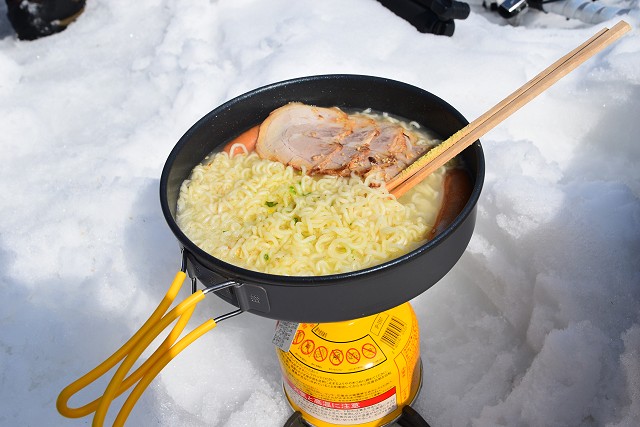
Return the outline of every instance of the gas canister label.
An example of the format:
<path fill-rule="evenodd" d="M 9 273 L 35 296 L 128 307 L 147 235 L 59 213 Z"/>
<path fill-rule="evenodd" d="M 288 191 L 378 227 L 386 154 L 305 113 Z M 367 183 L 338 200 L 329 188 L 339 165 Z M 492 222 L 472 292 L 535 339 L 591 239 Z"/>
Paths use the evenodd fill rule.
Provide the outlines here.
<path fill-rule="evenodd" d="M 276 348 L 283 375 L 283 388 L 293 409 L 301 411 L 306 421 L 315 426 L 324 427 L 331 425 L 358 425 L 364 427 L 372 427 L 387 424 L 400 415 L 402 406 L 408 404 L 416 394 L 420 384 L 419 359 L 419 333 L 415 316 L 408 303 L 383 313 L 345 322 L 327 323 L 299 323 L 287 352 Z"/>
<path fill-rule="evenodd" d="M 386 356 L 369 334 L 355 341 L 345 342 L 326 341 L 308 330 L 300 329 L 296 333 L 289 350 L 296 359 L 307 366 L 316 370 L 329 373 L 348 373 L 364 371 L 381 364 L 387 360 Z"/>
<path fill-rule="evenodd" d="M 287 395 L 293 404 L 314 417 L 325 422 L 340 425 L 347 425 L 360 424 L 374 421 L 382 418 L 393 411 L 397 408 L 396 397 L 396 389 L 392 388 L 382 394 L 366 400 L 350 402 L 336 402 L 324 400 L 307 394 L 293 385 L 287 379 L 284 384 Z"/>
<path fill-rule="evenodd" d="M 272 342 L 273 344 L 285 352 L 289 350 L 296 336 L 296 332 L 300 323 L 285 321 L 279 321 L 277 322 Z"/>

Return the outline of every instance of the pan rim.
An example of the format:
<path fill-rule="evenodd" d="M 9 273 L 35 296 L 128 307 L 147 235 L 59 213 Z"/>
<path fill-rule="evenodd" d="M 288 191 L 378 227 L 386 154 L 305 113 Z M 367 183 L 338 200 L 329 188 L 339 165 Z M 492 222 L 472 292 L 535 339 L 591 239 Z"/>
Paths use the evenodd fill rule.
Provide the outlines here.
<path fill-rule="evenodd" d="M 479 199 L 484 181 L 485 167 L 484 155 L 480 141 L 476 141 L 466 150 L 473 149 L 477 157 L 477 170 L 474 176 L 475 180 L 470 197 L 462 210 L 445 230 L 416 248 L 404 254 L 380 264 L 353 271 L 328 275 L 310 276 L 295 276 L 271 274 L 252 270 L 229 263 L 213 256 L 203 250 L 190 240 L 178 226 L 169 206 L 167 190 L 169 175 L 177 156 L 189 141 L 192 134 L 204 124 L 224 111 L 245 100 L 288 85 L 321 80 L 365 80 L 369 82 L 397 86 L 413 91 L 418 91 L 421 95 L 432 98 L 446 107 L 464 124 L 469 123 L 455 108 L 442 99 L 432 93 L 413 85 L 384 77 L 358 74 L 323 74 L 293 78 L 265 85 L 244 93 L 226 101 L 205 115 L 193 124 L 178 141 L 169 154 L 162 170 L 160 181 L 160 203 L 165 220 L 185 251 L 193 254 L 196 258 L 206 260 L 207 264 L 216 266 L 216 272 L 240 283 L 266 283 L 277 286 L 305 286 L 320 285 L 325 286 L 356 278 L 362 279 L 380 272 L 395 269 L 429 251 L 451 236 L 472 213 Z"/>

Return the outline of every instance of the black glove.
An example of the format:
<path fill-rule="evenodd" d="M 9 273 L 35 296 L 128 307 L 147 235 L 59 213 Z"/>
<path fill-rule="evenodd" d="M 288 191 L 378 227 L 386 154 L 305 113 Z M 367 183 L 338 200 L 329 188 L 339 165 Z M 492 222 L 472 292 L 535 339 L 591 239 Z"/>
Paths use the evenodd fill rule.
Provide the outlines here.
<path fill-rule="evenodd" d="M 10 22 L 17 34 L 19 39 L 24 40 L 32 40 L 62 31 L 74 20 L 81 14 L 85 6 L 86 0 L 6 0 L 7 6 L 7 16 Z"/>
<path fill-rule="evenodd" d="M 465 19 L 469 16 L 470 8 L 467 3 L 454 0 L 377 0 L 384 6 L 392 11 L 397 15 L 406 20 L 418 30 L 423 33 L 429 33 L 440 35 L 452 36 L 455 29 L 454 19 Z"/>

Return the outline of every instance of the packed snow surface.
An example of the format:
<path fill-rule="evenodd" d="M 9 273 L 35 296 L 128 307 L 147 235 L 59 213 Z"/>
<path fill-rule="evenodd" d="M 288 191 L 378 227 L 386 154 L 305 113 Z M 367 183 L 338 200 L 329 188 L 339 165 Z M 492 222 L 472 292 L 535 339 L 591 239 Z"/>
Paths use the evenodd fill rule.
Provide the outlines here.
<path fill-rule="evenodd" d="M 139 0 L 89 0 L 84 14 L 64 32 L 32 42 L 18 41 L 7 22 L 4 1 L 0 7 L 0 228 L 0 426 L 86 426 L 91 419 L 66 419 L 56 413 L 55 402 L 60 390 L 113 352 L 142 324 L 164 294 L 180 264 L 180 248 L 161 215 L 158 195 L 159 175 L 170 150 L 189 127 L 216 106 L 251 89 L 293 77 L 332 73 L 371 74 L 407 82 L 436 94 L 472 120 L 604 26 L 614 26 L 618 18 L 596 26 L 531 9 L 516 26 L 474 3 L 469 19 L 457 21 L 453 38 L 421 33 L 375 1 Z M 482 138 L 487 170 L 474 234 L 465 254 L 446 277 L 412 302 L 420 322 L 424 385 L 414 406 L 434 426 L 640 426 L 640 23 L 637 0 L 618 0 L 606 4 L 632 9 L 625 17 L 633 31 L 577 69 Z M 279 368 L 271 341 L 275 321 L 245 313 L 226 321 L 188 348 L 158 376 L 133 410 L 128 426 L 281 426 L 291 412 L 283 395 Z M 193 325 L 231 309 L 224 301 L 211 296 L 197 308 Z M 70 401 L 75 407 L 96 397 L 107 384 L 104 379 Z M 107 418 L 110 425 L 123 398 L 117 400 Z"/>

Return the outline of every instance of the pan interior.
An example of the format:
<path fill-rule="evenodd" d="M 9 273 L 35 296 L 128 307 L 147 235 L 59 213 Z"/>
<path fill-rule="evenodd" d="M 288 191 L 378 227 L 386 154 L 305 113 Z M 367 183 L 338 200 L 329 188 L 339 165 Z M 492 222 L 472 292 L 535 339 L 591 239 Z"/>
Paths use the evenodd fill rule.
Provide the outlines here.
<path fill-rule="evenodd" d="M 467 123 L 463 116 L 448 104 L 436 96 L 415 87 L 391 80 L 367 76 L 339 75 L 329 75 L 290 80 L 261 88 L 231 100 L 206 115 L 185 133 L 169 156 L 161 177 L 161 203 L 167 222 L 183 246 L 208 266 L 227 275 L 252 281 L 269 282 L 276 284 L 340 280 L 359 274 L 366 274 L 387 268 L 426 251 L 456 228 L 458 222 L 468 215 L 475 204 L 479 195 L 484 171 L 482 153 L 478 143 L 463 152 L 462 157 L 474 181 L 474 188 L 467 206 L 453 223 L 442 233 L 412 252 L 378 266 L 350 273 L 315 277 L 303 277 L 277 276 L 251 271 L 234 266 L 205 253 L 186 237 L 179 228 L 175 220 L 177 200 L 182 182 L 188 178 L 194 166 L 200 163 L 209 153 L 220 150 L 229 141 L 242 132 L 262 122 L 271 111 L 289 102 L 297 102 L 326 107 L 337 106 L 347 110 L 371 108 L 413 120 L 445 137 L 457 131 Z"/>

